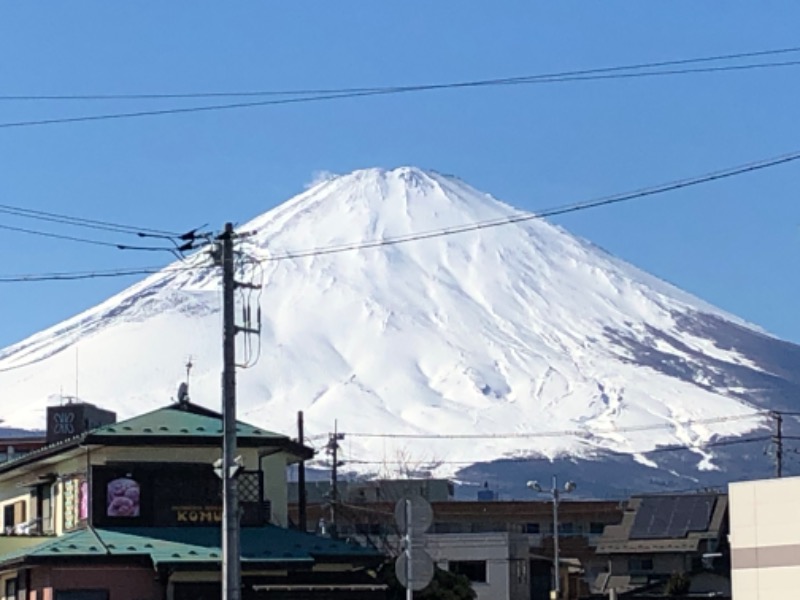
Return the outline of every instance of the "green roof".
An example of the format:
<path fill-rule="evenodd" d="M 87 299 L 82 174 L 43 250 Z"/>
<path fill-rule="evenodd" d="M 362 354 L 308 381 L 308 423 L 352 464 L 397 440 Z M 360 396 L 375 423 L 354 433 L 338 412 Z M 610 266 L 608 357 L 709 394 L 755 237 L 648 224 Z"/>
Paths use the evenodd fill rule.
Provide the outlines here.
<path fill-rule="evenodd" d="M 174 404 L 116 423 L 99 427 L 87 432 L 43 447 L 1 464 L 0 473 L 11 471 L 21 466 L 35 462 L 44 457 L 54 455 L 78 447 L 83 444 L 114 445 L 127 445 L 134 446 L 152 444 L 187 446 L 205 446 L 221 444 L 223 421 L 222 416 L 216 412 L 187 402 Z M 310 459 L 314 454 L 313 450 L 285 435 L 262 429 L 249 424 L 237 421 L 237 444 L 241 447 L 277 447 L 296 457 Z"/>
<path fill-rule="evenodd" d="M 170 437 L 209 437 L 217 439 L 223 434 L 223 423 L 220 414 L 192 405 L 176 404 L 113 424 L 102 426 L 91 431 L 88 436 L 93 436 L 122 438 L 127 436 Z M 237 422 L 237 438 L 255 438 L 259 439 L 280 438 L 288 438 L 284 435 L 261 429 L 249 424 Z"/>
<path fill-rule="evenodd" d="M 21 559 L 29 561 L 100 558 L 107 557 L 148 557 L 155 566 L 217 563 L 221 562 L 221 529 L 202 527 L 141 527 L 142 528 L 106 529 L 88 528 L 55 538 L 34 547 L 19 550 L 0 556 L 0 564 Z M 241 528 L 242 563 L 291 563 L 299 565 L 343 560 L 376 561 L 382 556 L 372 550 L 353 544 L 270 525 L 256 528 Z"/>

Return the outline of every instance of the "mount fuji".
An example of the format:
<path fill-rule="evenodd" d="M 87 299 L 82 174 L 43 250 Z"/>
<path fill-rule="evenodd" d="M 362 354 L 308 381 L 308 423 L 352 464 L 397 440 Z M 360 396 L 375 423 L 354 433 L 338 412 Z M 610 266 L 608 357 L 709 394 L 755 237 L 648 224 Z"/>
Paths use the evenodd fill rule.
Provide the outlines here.
<path fill-rule="evenodd" d="M 322 447 L 334 427 L 345 434 L 340 455 L 356 474 L 385 476 L 423 471 L 468 482 L 489 481 L 512 496 L 524 480 L 557 472 L 577 479 L 594 494 L 707 485 L 768 473 L 770 457 L 763 454 L 766 442 L 717 445 L 717 441 L 768 435 L 766 410 L 795 410 L 800 391 L 800 350 L 540 219 L 497 225 L 520 212 L 453 177 L 409 167 L 390 170 L 370 169 L 330 178 L 236 229 L 242 233 L 238 279 L 264 284 L 257 290 L 242 291 L 239 306 L 261 307 L 262 333 L 259 340 L 240 336 L 237 353 L 252 364 L 238 371 L 238 417 L 268 429 L 294 435 L 297 410 L 304 411 L 309 442 Z M 149 277 L 88 311 L 0 351 L 3 426 L 41 429 L 47 405 L 61 402 L 61 390 L 74 390 L 77 370 L 80 398 L 128 417 L 169 403 L 191 355 L 190 391 L 193 402 L 213 408 L 220 407 L 221 333 L 220 274 L 206 251 Z M 457 234 L 433 235 L 477 223 L 488 225 Z M 692 446 L 687 450 L 664 451 L 671 445 Z"/>

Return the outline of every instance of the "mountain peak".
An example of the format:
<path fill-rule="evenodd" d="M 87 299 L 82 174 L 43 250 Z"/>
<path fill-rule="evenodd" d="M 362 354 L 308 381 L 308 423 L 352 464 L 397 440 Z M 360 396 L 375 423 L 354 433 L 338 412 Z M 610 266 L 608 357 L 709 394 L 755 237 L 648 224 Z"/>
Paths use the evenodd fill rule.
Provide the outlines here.
<path fill-rule="evenodd" d="M 365 169 L 326 180 L 242 226 L 251 232 L 246 249 L 263 271 L 263 289 L 244 301 L 260 305 L 264 321 L 258 362 L 239 374 L 240 417 L 272 431 L 293 431 L 296 410 L 304 410 L 311 435 L 328 432 L 337 420 L 342 431 L 446 436 L 414 446 L 415 461 L 462 463 L 531 456 L 591 456 L 619 450 L 639 456 L 664 443 L 702 444 L 719 436 L 740 434 L 762 425 L 756 417 L 718 421 L 712 428 L 701 423 L 726 415 L 755 415 L 754 405 L 770 405 L 800 393 L 800 380 L 778 359 L 795 348 L 761 334 L 729 315 L 605 253 L 541 219 L 454 235 L 419 238 L 419 234 L 515 215 L 516 209 L 452 177 L 411 166 L 392 169 Z M 3 408 L 9 426 L 41 427 L 48 397 L 74 380 L 74 347 L 80 347 L 82 399 L 115 410 L 124 418 L 166 403 L 189 355 L 193 356 L 193 400 L 212 408 L 219 406 L 219 274 L 199 255 L 191 259 L 192 270 L 169 268 L 77 317 L 0 352 L 0 389 L 16 402 Z M 403 439 L 375 439 L 353 435 L 350 462 L 394 464 L 410 447 Z M 696 451 L 705 469 L 713 467 L 712 454 Z M 446 438 L 447 434 L 480 434 L 483 439 Z M 405 236 L 416 237 L 412 243 L 382 244 Z M 441 474 L 455 470 L 442 464 Z"/>

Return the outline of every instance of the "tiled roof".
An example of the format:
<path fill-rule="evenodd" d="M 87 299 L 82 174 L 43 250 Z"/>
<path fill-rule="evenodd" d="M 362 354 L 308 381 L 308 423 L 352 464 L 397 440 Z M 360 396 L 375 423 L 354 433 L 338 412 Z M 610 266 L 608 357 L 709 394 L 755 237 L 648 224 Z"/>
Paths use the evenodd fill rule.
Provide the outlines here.
<path fill-rule="evenodd" d="M 222 432 L 222 418 L 211 411 L 180 408 L 180 405 L 171 405 L 118 423 L 102 426 L 89 432 L 88 437 L 108 437 L 123 438 L 127 436 L 179 437 L 211 437 L 218 439 Z M 237 422 L 237 437 L 266 439 L 273 438 L 286 438 L 287 436 L 258 428 L 245 423 Z"/>
<path fill-rule="evenodd" d="M 42 457 L 60 453 L 85 443 L 102 445 L 125 444 L 135 445 L 159 442 L 172 445 L 202 445 L 217 444 L 222 434 L 222 416 L 217 412 L 189 403 L 177 403 L 113 424 L 102 426 L 85 433 L 43 447 L 23 455 L 13 460 L 0 464 L 0 473 L 13 470 L 19 465 L 31 463 Z M 299 457 L 312 458 L 313 451 L 285 435 L 261 429 L 247 423 L 237 422 L 237 442 L 241 447 L 278 446 Z"/>
<path fill-rule="evenodd" d="M 70 558 L 83 559 L 95 557 L 149 557 L 155 566 L 168 564 L 219 563 L 221 559 L 221 529 L 201 527 L 170 527 L 162 528 L 101 529 L 89 528 L 54 538 L 40 545 L 0 556 L 0 564 L 21 559 L 34 561 L 52 559 L 61 560 Z M 343 560 L 377 561 L 382 558 L 380 554 L 360 546 L 274 526 L 266 526 L 255 528 L 241 528 L 242 563 L 290 563 L 297 564 Z"/>

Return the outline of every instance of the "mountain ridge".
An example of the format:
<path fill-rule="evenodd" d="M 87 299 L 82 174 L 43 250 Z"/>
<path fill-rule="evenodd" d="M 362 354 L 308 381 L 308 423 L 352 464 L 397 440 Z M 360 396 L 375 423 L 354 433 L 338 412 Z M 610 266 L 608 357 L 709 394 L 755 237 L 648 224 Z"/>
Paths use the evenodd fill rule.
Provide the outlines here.
<path fill-rule="evenodd" d="M 695 465 L 701 472 L 721 468 L 701 446 L 719 437 L 740 435 L 765 426 L 762 416 L 720 423 L 713 428 L 686 423 L 720 415 L 750 414 L 768 407 L 789 406 L 799 383 L 792 373 L 798 349 L 541 219 L 384 247 L 292 258 L 307 249 L 339 247 L 506 218 L 521 212 L 455 178 L 410 167 L 369 169 L 326 180 L 236 229 L 251 232 L 241 248 L 255 259 L 239 275 L 258 278 L 263 269 L 261 362 L 240 374 L 240 417 L 273 430 L 292 431 L 297 409 L 305 410 L 308 431 L 321 436 L 338 420 L 340 430 L 421 435 L 441 433 L 515 434 L 523 437 L 468 440 L 349 437 L 350 460 L 359 472 L 390 468 L 412 452 L 416 464 L 433 466 L 436 474 L 454 475 L 458 464 L 539 456 L 551 460 L 569 456 L 589 461 L 605 452 L 626 452 L 650 465 L 646 454 L 661 445 L 696 444 Z M 41 427 L 44 407 L 65 382 L 74 382 L 75 366 L 68 349 L 80 346 L 82 398 L 129 416 L 168 402 L 189 355 L 193 355 L 192 395 L 201 404 L 219 407 L 219 275 L 200 253 L 138 283 L 86 312 L 0 351 L 0 389 L 28 400 L 5 414 L 10 426 Z M 613 433 L 631 427 L 663 423 L 664 431 Z M 571 430 L 579 435 L 561 439 L 537 434 Z"/>

